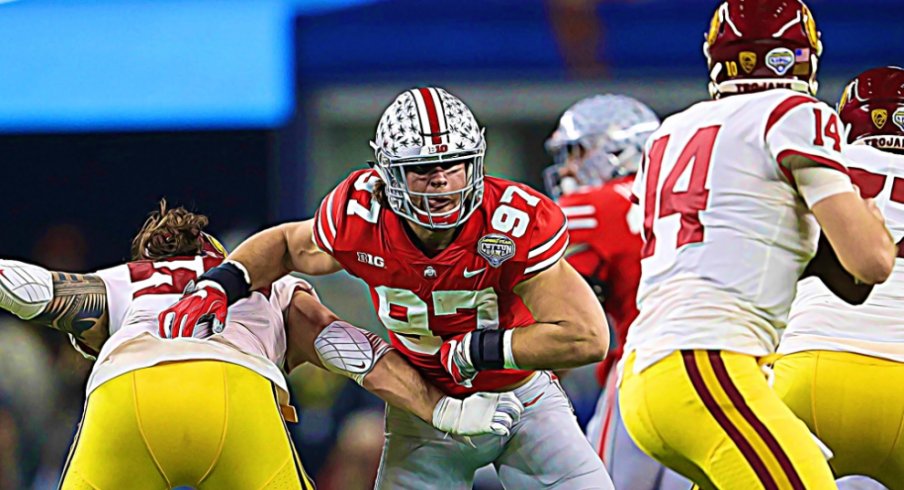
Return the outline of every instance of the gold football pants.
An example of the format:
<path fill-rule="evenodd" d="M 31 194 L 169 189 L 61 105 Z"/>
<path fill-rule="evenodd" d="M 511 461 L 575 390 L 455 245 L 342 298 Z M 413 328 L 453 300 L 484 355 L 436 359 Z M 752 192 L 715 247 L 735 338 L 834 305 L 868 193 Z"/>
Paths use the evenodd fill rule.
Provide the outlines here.
<path fill-rule="evenodd" d="M 178 486 L 191 486 L 198 489 L 314 489 L 304 472 L 280 412 L 275 389 L 269 380 L 244 367 L 220 361 L 189 361 L 163 364 L 126 373 L 99 386 L 90 396 L 61 480 L 61 489 L 166 489 Z"/>
<path fill-rule="evenodd" d="M 785 489 L 802 490 L 836 488 L 829 466 L 805 425 L 781 401 L 769 385 L 755 357 L 724 351 L 685 350 L 675 352 L 639 373 L 633 373 L 634 353 L 627 358 L 619 393 L 621 410 L 628 432 L 641 449 L 665 465 L 686 476 L 704 489 Z"/>
<path fill-rule="evenodd" d="M 904 363 L 854 353 L 825 351 L 806 351 L 785 356 L 775 363 L 775 390 L 781 398 L 835 454 L 829 462 L 837 477 L 854 474 L 866 475 L 893 489 L 904 489 L 904 377 Z"/>

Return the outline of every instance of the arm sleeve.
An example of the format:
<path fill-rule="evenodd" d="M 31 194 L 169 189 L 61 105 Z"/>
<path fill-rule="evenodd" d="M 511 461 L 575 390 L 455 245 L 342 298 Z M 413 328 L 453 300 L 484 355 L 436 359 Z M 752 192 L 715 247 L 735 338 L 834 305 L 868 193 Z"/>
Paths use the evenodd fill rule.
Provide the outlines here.
<path fill-rule="evenodd" d="M 842 143 L 842 135 L 836 112 L 824 103 L 803 95 L 797 95 L 789 98 L 775 107 L 767 118 L 765 136 L 766 147 L 778 164 L 790 170 L 783 161 L 788 157 L 793 155 L 805 157 L 827 168 L 847 173 L 844 157 L 841 155 Z"/>
<path fill-rule="evenodd" d="M 839 172 L 833 169 L 820 166 L 807 166 L 800 168 L 792 168 L 791 170 L 799 192 L 809 208 L 822 200 L 832 196 L 846 192 L 855 192 L 848 174 Z"/>
<path fill-rule="evenodd" d="M 109 315 L 109 334 L 111 336 L 122 327 L 127 313 L 132 301 L 132 283 L 129 269 L 127 264 L 125 264 L 98 271 L 95 274 L 101 278 L 105 284 L 107 296 L 107 303 Z"/>

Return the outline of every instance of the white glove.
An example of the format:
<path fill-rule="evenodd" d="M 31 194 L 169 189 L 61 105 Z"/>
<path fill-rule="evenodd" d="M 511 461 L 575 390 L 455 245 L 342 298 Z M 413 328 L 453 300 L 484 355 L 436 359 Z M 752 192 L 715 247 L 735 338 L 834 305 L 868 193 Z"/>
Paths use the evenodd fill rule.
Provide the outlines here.
<path fill-rule="evenodd" d="M 436 406 L 433 413 L 433 426 L 440 431 L 456 435 L 471 436 L 487 434 L 493 434 L 504 437 L 509 436 L 514 425 L 519 421 L 524 408 L 520 400 L 513 394 L 509 392 L 498 393 L 482 392 L 473 394 L 462 400 L 446 396 L 442 398 Z"/>
<path fill-rule="evenodd" d="M 32 319 L 44 310 L 53 297 L 53 285 L 51 273 L 42 267 L 11 260 L 0 260 L 0 308 L 9 311 L 24 320 Z"/>

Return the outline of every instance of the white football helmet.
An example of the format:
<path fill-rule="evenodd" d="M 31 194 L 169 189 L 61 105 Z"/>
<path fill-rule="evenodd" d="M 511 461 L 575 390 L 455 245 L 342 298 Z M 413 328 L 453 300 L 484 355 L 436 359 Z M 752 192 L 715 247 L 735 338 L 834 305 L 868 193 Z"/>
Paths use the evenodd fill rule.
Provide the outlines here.
<path fill-rule="evenodd" d="M 483 161 L 486 147 L 483 130 L 467 106 L 458 98 L 439 87 L 423 87 L 409 90 L 400 94 L 384 112 L 377 126 L 375 140 L 370 143 L 375 152 L 375 168 L 384 182 L 387 199 L 392 211 L 419 225 L 432 229 L 452 229 L 465 221 L 481 205 L 484 189 L 484 172 Z M 464 188 L 442 193 L 415 192 L 408 188 L 406 173 L 411 166 L 444 165 L 454 162 L 466 162 L 467 183 Z M 453 210 L 440 213 L 431 213 L 429 198 L 460 196 L 459 205 Z M 415 204 L 413 197 L 420 198 L 420 205 Z"/>
<path fill-rule="evenodd" d="M 555 199 L 580 187 L 600 185 L 613 177 L 635 173 L 639 167 L 645 143 L 650 134 L 658 128 L 660 121 L 656 115 L 649 107 L 635 99 L 627 96 L 607 94 L 584 98 L 567 109 L 561 117 L 557 128 L 545 143 L 546 149 L 555 162 L 544 171 L 544 180 L 548 194 Z M 577 176 L 563 178 L 561 171 L 567 163 L 569 156 L 578 146 L 583 152 L 575 172 Z"/>

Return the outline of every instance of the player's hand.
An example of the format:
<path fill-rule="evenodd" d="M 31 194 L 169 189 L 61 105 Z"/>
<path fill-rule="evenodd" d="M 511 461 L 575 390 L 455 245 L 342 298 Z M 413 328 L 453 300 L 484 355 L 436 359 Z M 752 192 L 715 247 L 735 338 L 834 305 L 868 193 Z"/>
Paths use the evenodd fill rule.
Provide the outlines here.
<path fill-rule="evenodd" d="M 440 349 L 440 358 L 443 366 L 457 384 L 467 387 L 471 387 L 473 378 L 477 375 L 477 371 L 470 359 L 470 342 L 471 332 L 456 336 L 443 343 Z"/>
<path fill-rule="evenodd" d="M 495 393 L 488 393 L 482 392 L 473 394 L 462 400 L 446 396 L 442 398 L 436 406 L 433 413 L 433 426 L 442 432 L 465 436 L 473 436 L 491 434 L 506 437 L 510 435 L 514 426 L 520 419 L 524 409 L 523 404 L 515 395 L 509 392 Z"/>
<path fill-rule="evenodd" d="M 206 280 L 200 282 L 196 285 L 193 281 L 188 284 L 181 299 L 177 303 L 162 311 L 158 316 L 160 338 L 192 337 L 204 338 L 223 330 L 226 320 L 228 305 L 226 293 L 220 285 L 213 281 Z"/>

